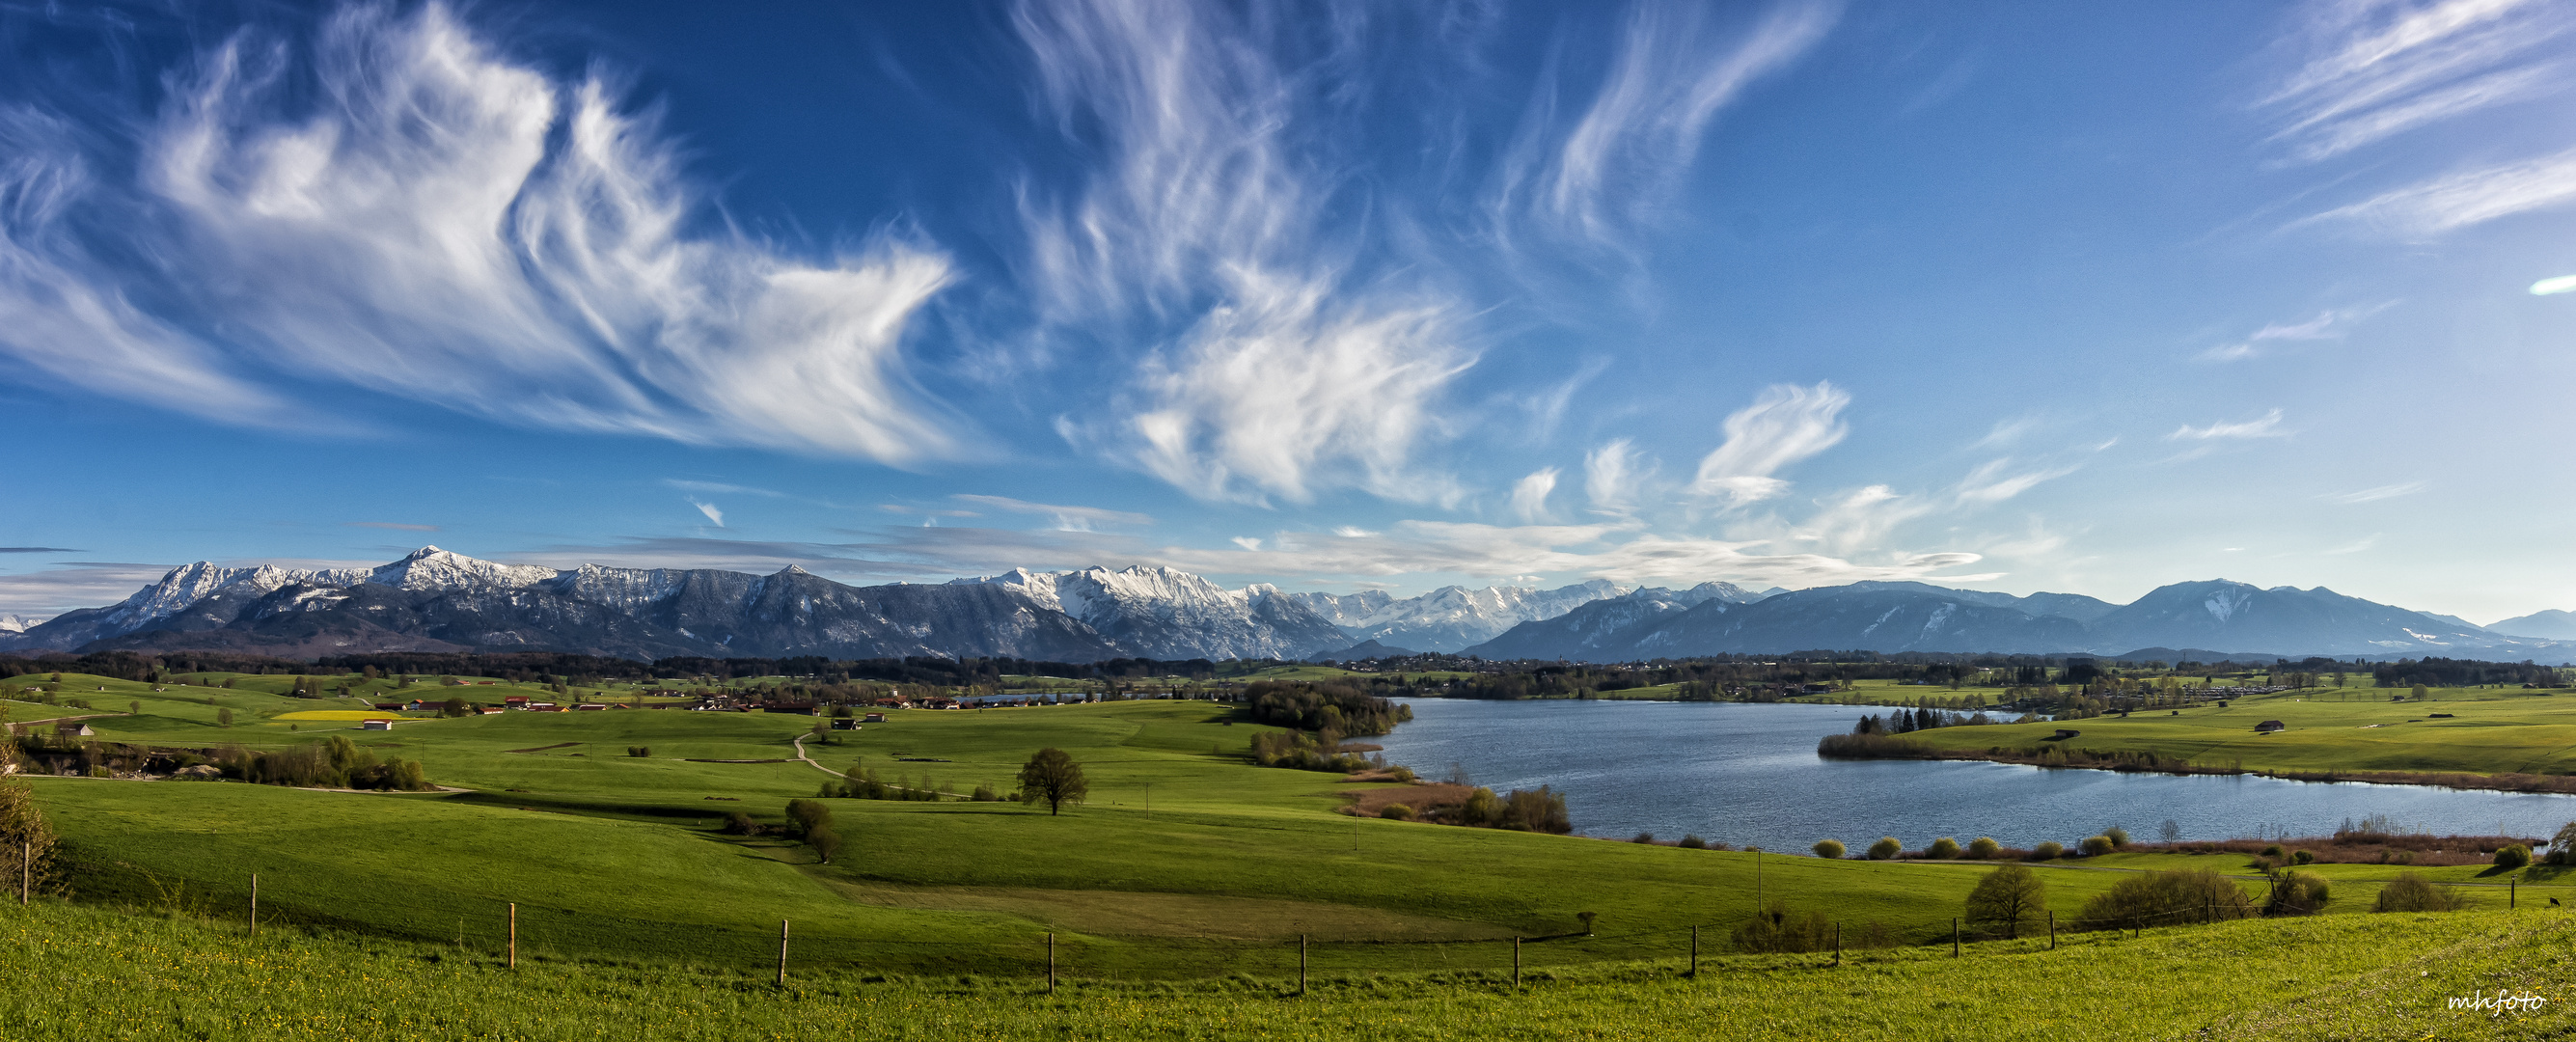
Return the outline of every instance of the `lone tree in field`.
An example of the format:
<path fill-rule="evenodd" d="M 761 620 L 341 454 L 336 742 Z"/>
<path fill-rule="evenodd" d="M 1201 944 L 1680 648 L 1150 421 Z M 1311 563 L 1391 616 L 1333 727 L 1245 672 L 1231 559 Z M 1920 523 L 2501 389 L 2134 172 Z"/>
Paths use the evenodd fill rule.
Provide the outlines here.
<path fill-rule="evenodd" d="M 787 816 L 795 823 L 802 838 L 817 854 L 819 861 L 829 863 L 842 846 L 842 842 L 833 828 L 831 809 L 816 800 L 797 799 L 789 801 L 786 807 Z"/>
<path fill-rule="evenodd" d="M 2032 870 L 2017 864 L 2009 864 L 1984 876 L 1968 898 L 1965 910 L 1968 923 L 1986 934 L 2000 932 L 2005 938 L 2015 938 L 2023 924 L 2037 920 L 2044 914 L 2045 885 Z"/>
<path fill-rule="evenodd" d="M 1019 773 L 1019 780 L 1023 803 L 1044 802 L 1049 806 L 1051 816 L 1060 813 L 1061 806 L 1066 802 L 1081 803 L 1087 794 L 1087 782 L 1080 766 L 1065 751 L 1047 746 L 1035 753 Z"/>

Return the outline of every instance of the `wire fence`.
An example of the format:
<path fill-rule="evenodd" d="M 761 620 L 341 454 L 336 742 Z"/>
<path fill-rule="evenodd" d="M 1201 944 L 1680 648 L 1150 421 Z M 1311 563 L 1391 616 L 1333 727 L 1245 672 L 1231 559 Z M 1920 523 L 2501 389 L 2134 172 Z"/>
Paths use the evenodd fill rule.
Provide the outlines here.
<path fill-rule="evenodd" d="M 80 866 L 84 900 L 239 924 L 246 934 L 283 927 L 343 932 L 452 946 L 461 956 L 510 964 L 564 960 L 674 963 L 753 974 L 788 967 L 890 975 L 1114 979 L 1235 976 L 1270 980 L 1390 972 L 1462 972 L 1496 978 L 1615 963 L 1661 965 L 1694 974 L 1712 959 L 1747 954 L 1789 956 L 1824 965 L 1896 951 L 1978 955 L 2116 942 L 2151 929 L 2263 915 L 2263 876 L 2231 876 L 2242 902 L 2210 897 L 2198 906 L 2116 914 L 2096 922 L 2043 913 L 2009 926 L 1954 917 L 1898 922 L 1802 915 L 1803 930 L 1741 938 L 1738 930 L 1763 915 L 1750 910 L 1735 919 L 1609 930 L 1458 937 L 1358 937 L 1324 931 L 1262 937 L 1146 936 L 1099 931 L 1032 932 L 995 925 L 972 926 L 933 936 L 899 935 L 850 919 L 743 908 L 720 918 L 664 919 L 615 914 L 557 899 L 514 900 L 505 879 L 480 895 L 305 887 L 294 875 L 174 876 L 122 864 Z M 2432 881 L 2479 909 L 2576 907 L 2576 885 L 2511 881 Z M 2396 879 L 2334 879 L 2335 887 L 2385 886 Z"/>

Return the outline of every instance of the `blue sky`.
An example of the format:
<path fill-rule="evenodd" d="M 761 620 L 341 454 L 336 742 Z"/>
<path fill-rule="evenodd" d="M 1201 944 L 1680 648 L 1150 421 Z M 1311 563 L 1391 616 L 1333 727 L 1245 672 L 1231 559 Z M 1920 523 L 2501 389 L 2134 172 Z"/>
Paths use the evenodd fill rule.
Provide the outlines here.
<path fill-rule="evenodd" d="M 1449 582 L 1813 585 L 1877 577 L 2129 599 L 2160 583 L 2214 577 L 2331 588 L 2478 621 L 2576 603 L 2568 410 L 2576 297 L 2531 288 L 2576 270 L 2576 10 L 2535 0 L 2155 5 L 1192 3 L 1064 0 L 1029 4 L 11 5 L 0 15 L 0 411 L 10 418 L 0 609 L 37 615 L 115 599 L 179 561 L 380 562 L 425 542 L 504 561 L 807 569 L 857 584 L 1075 565 L 1169 564 L 1229 581 L 1411 593 Z"/>

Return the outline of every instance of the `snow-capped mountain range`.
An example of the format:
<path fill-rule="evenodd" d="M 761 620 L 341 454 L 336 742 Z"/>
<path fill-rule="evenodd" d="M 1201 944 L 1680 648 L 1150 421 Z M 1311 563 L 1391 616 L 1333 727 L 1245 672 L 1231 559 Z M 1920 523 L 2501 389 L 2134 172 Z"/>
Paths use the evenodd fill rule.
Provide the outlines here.
<path fill-rule="evenodd" d="M 1465 652 L 1489 657 L 1604 661 L 1808 650 L 2118 653 L 2152 647 L 2286 655 L 2476 655 L 2561 661 L 2576 657 L 2576 641 L 2542 639 L 2344 596 L 2325 589 L 2263 588 L 2221 580 L 2167 585 L 2126 606 L 2070 594 L 2011 595 L 1887 581 L 1758 594 L 1720 581 L 1681 590 L 1625 587 L 1601 580 L 1552 589 L 1446 587 L 1421 595 L 1287 593 L 1265 584 L 1233 589 L 1162 566 L 1009 573 L 937 584 L 852 587 L 790 567 L 766 576 L 709 569 L 627 569 L 588 564 L 568 569 L 490 562 L 427 547 L 381 567 L 353 569 L 226 568 L 203 562 L 179 567 L 117 604 L 0 627 L 0 651 L 223 650 L 301 657 L 374 651 L 550 650 L 650 659 L 672 656 L 1011 657 L 1048 660 L 1314 658 L 1358 646 Z"/>

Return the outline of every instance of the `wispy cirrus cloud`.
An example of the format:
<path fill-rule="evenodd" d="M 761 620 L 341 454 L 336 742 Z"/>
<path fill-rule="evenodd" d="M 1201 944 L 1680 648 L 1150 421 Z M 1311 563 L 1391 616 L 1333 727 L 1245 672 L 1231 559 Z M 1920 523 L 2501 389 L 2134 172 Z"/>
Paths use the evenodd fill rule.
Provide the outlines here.
<path fill-rule="evenodd" d="M 2428 487 L 2426 482 L 2417 481 L 2380 486 L 2348 492 L 2325 495 L 2318 497 L 2324 501 L 2348 505 L 2354 505 L 2411 495 L 2424 491 Z"/>
<path fill-rule="evenodd" d="M 1442 431 L 1441 400 L 1450 383 L 1476 360 L 1465 330 L 1466 308 L 1414 268 L 1367 274 L 1358 262 L 1367 221 L 1336 220 L 1336 200 L 1365 190 L 1343 162 L 1331 130 L 1339 124 L 1281 68 L 1281 41 L 1304 38 L 1298 21 L 1258 4 L 1248 10 L 1173 0 L 1068 0 L 1020 5 L 1013 20 L 1034 61 L 1043 96 L 1066 136 L 1105 157 L 1066 198 L 1024 189 L 1022 216 L 1029 242 L 1026 268 L 1050 321 L 1127 324 L 1123 337 L 1161 344 L 1138 363 L 1125 422 L 1089 423 L 1068 416 L 1058 426 L 1074 442 L 1096 446 L 1202 499 L 1308 501 L 1324 487 L 1358 487 L 1391 499 L 1455 501 L 1463 492 L 1454 481 L 1415 466 L 1414 451 Z M 1328 34 L 1318 66 L 1344 56 L 1358 41 Z"/>
<path fill-rule="evenodd" d="M 1637 510 L 1647 482 L 1656 468 L 1654 462 L 1637 449 L 1632 439 L 1621 438 L 1602 444 L 1585 456 L 1585 493 L 1594 514 L 1625 516 Z"/>
<path fill-rule="evenodd" d="M 22 546 L 20 547 L 0 547 L 0 554 L 76 553 L 86 552 L 78 549 L 34 546 Z"/>
<path fill-rule="evenodd" d="M 2499 105 L 2544 96 L 2567 86 L 2567 50 L 2559 43 L 2576 23 L 2567 6 L 2545 0 L 2320 0 L 2307 5 L 2284 44 L 2305 57 L 2258 106 L 2279 113 L 2284 123 L 2272 137 L 2302 161 L 2322 160 L 2422 127 Z"/>
<path fill-rule="evenodd" d="M 1527 209 L 1567 236 L 1609 244 L 1665 206 L 1694 159 L 1711 120 L 1757 82 L 1787 68 L 1824 38 L 1840 15 L 1837 3 L 1787 2 L 1773 7 L 1732 42 L 1710 23 L 1709 6 L 1648 0 L 1631 7 L 1602 85 L 1564 136 L 1548 149 L 1544 118 L 1527 128 L 1503 171 L 1494 209 L 1506 213 Z"/>
<path fill-rule="evenodd" d="M 2353 324 L 2391 307 L 2393 302 L 2373 306 L 2326 310 L 2305 321 L 2286 323 L 2269 323 L 2241 341 L 2214 346 L 2201 353 L 2201 359 L 2212 361 L 2235 361 L 2249 359 L 2264 353 L 2277 344 L 2342 339 Z"/>
<path fill-rule="evenodd" d="M 943 254 L 892 235 L 822 264 L 795 258 L 733 231 L 692 232 L 705 208 L 652 116 L 621 108 L 603 79 L 562 80 L 512 58 L 441 3 L 399 12 L 387 4 L 348 5 L 305 42 L 245 30 L 168 75 L 171 98 L 131 141 L 86 141 L 31 105 L 0 121 L 16 161 L 0 169 L 0 353 L 93 390 L 235 422 L 291 422 L 273 386 L 289 381 L 337 382 L 528 426 L 635 434 L 693 443 L 753 445 L 905 463 L 960 453 L 953 419 L 907 377 L 901 342 L 909 318 L 954 276 Z M 133 183 L 99 181 L 91 154 L 132 149 Z M 101 235 L 108 250 L 158 263 L 114 267 L 95 259 Z M 222 327 L 220 342 L 189 331 Z"/>
<path fill-rule="evenodd" d="M 1955 500 L 1962 505 L 1980 505 L 1996 503 L 2011 499 L 2042 483 L 2075 472 L 2074 466 L 2016 467 L 2011 457 L 2001 457 L 1979 465 L 1960 481 L 1953 493 Z"/>
<path fill-rule="evenodd" d="M 2427 238 L 2520 213 L 2568 206 L 2576 201 L 2576 149 L 2513 163 L 2463 170 L 2399 188 L 2304 219 L 2301 223 L 2342 221 L 2363 225 L 2404 237 Z"/>
<path fill-rule="evenodd" d="M 1829 449 L 1849 433 L 1839 414 L 1851 402 L 1848 393 L 1822 381 L 1812 387 L 1776 385 L 1765 390 L 1754 403 L 1729 415 L 1723 423 L 1726 440 L 1701 460 L 1691 491 L 1698 495 L 1724 498 L 1737 505 L 1775 497 L 1785 491 L 1789 483 L 1773 475 L 1790 465 Z"/>
<path fill-rule="evenodd" d="M 2284 437 L 2291 433 L 2281 427 L 2284 417 L 2282 409 L 2274 408 L 2262 417 L 2244 421 L 2215 421 L 2202 426 L 2183 425 L 2164 437 L 2168 441 L 2198 441 L 2203 442 Z"/>
<path fill-rule="evenodd" d="M 694 499 L 688 501 L 715 527 L 722 528 L 726 526 L 723 513 L 715 504 Z"/>
<path fill-rule="evenodd" d="M 1145 514 L 1092 507 L 1036 503 L 1000 496 L 973 494 L 956 494 L 951 499 L 1002 511 L 1046 516 L 1053 519 L 1058 529 L 1068 531 L 1090 531 L 1095 524 L 1142 526 L 1154 524 L 1153 518 Z"/>

